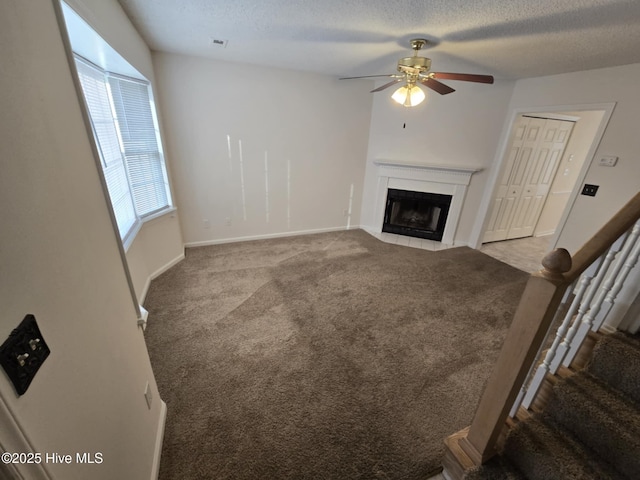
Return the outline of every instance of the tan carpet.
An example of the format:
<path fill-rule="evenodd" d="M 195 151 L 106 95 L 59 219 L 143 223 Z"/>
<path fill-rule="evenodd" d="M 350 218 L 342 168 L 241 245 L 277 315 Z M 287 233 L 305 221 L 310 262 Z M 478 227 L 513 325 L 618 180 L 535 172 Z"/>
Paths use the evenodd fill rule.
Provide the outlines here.
<path fill-rule="evenodd" d="M 145 305 L 150 314 L 146 337 L 161 396 L 169 405 L 160 476 L 161 480 L 222 479 L 425 479 L 440 468 L 444 437 L 469 424 L 483 386 L 500 347 L 528 275 L 468 247 L 432 252 L 383 243 L 358 230 L 188 249 L 185 260 L 152 282 Z"/>

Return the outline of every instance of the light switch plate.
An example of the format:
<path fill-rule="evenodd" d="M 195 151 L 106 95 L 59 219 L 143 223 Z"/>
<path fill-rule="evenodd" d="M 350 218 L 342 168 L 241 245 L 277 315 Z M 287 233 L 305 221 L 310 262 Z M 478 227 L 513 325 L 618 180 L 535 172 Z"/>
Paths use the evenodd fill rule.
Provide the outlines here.
<path fill-rule="evenodd" d="M 38 370 L 50 353 L 49 349 L 39 329 L 34 315 L 27 314 L 17 328 L 13 330 L 7 339 L 0 347 L 0 362 L 14 386 L 18 395 L 23 395 L 27 390 Z"/>
<path fill-rule="evenodd" d="M 595 197 L 599 187 L 598 185 L 585 184 L 583 187 L 581 194 L 583 195 Z"/>

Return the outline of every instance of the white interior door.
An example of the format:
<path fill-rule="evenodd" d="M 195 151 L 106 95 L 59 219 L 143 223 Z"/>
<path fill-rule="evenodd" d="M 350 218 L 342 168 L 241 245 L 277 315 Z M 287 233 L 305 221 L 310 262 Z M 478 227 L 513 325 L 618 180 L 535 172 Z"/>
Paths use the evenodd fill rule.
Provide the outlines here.
<path fill-rule="evenodd" d="M 519 116 L 515 123 L 507 151 L 508 155 L 501 174 L 488 225 L 483 241 L 488 242 L 530 236 L 534 230 L 573 127 L 573 122 L 524 116 Z"/>

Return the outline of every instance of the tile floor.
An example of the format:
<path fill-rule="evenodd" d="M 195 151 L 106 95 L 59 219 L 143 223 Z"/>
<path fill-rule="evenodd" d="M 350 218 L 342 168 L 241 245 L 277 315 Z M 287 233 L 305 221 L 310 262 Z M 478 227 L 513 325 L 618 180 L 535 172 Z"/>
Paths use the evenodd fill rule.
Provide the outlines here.
<path fill-rule="evenodd" d="M 380 233 L 374 232 L 369 232 L 370 234 L 384 242 L 394 244 L 423 249 L 431 251 L 437 251 L 455 247 L 452 245 L 446 245 L 440 242 L 418 238 L 384 232 Z"/>
<path fill-rule="evenodd" d="M 550 250 L 549 246 L 551 241 L 551 236 L 542 236 L 540 237 L 531 237 L 487 243 L 481 246 L 480 251 L 501 261 L 529 273 L 542 269 L 541 260 Z"/>
<path fill-rule="evenodd" d="M 550 250 L 549 246 L 552 236 L 542 236 L 540 237 L 531 237 L 487 243 L 481 246 L 480 251 L 501 261 L 529 273 L 539 270 L 541 266 L 541 260 Z M 380 233 L 370 232 L 370 234 L 384 242 L 432 251 L 437 251 L 455 247 L 452 245 L 446 245 L 440 242 L 384 232 Z"/>

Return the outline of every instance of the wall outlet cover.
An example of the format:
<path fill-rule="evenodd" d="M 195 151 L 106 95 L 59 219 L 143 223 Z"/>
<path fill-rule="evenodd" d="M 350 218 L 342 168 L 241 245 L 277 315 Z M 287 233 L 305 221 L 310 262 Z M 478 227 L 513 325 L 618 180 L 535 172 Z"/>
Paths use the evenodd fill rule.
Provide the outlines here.
<path fill-rule="evenodd" d="M 599 159 L 599 162 L 598 162 L 600 166 L 613 167 L 617 164 L 618 157 L 614 156 L 604 156 Z"/>

